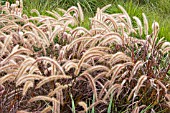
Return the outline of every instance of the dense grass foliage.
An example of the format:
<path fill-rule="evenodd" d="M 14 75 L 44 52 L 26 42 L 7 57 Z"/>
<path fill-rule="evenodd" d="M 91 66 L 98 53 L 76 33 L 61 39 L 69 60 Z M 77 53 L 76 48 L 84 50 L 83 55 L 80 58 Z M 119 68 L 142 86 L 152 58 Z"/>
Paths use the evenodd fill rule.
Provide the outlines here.
<path fill-rule="evenodd" d="M 12 4 L 7 2 L 0 6 L 0 94 L 0 112 L 5 113 L 29 113 L 33 112 L 50 113 L 114 113 L 120 112 L 133 113 L 157 112 L 164 113 L 170 113 L 170 43 L 165 40 L 158 34 L 161 30 L 159 23 L 155 21 L 150 25 L 146 15 L 142 12 L 137 16 L 134 15 L 138 6 L 134 6 L 132 2 L 125 4 L 125 9 L 120 5 L 107 5 L 101 8 L 97 8 L 95 12 L 90 18 L 84 15 L 82 8 L 83 6 L 78 3 L 65 10 L 60 8 L 52 11 L 47 11 L 47 6 L 50 10 L 51 6 L 47 2 L 54 2 L 50 0 L 46 2 L 41 12 L 35 9 L 28 9 L 31 13 L 25 13 L 26 9 L 24 9 L 22 0 Z M 145 5 L 145 2 L 138 2 Z"/>
<path fill-rule="evenodd" d="M 120 12 L 117 6 L 120 4 L 121 5 L 124 7 L 130 16 L 131 17 L 136 16 L 142 19 L 142 13 L 144 13 L 147 15 L 150 28 L 155 19 L 160 25 L 160 30 L 159 37 L 165 37 L 166 40 L 170 41 L 170 7 L 170 0 L 100 0 L 100 2 L 97 0 L 24 0 L 24 13 L 28 15 L 32 15 L 30 11 L 32 10 L 30 9 L 37 9 L 43 16 L 43 14 L 47 14 L 46 11 L 47 10 L 51 11 L 52 10 L 57 10 L 58 7 L 65 9 L 65 10 L 72 6 L 76 6 L 78 2 L 79 2 L 82 7 L 84 12 L 85 12 L 85 24 L 83 24 L 84 27 L 89 28 L 89 22 L 88 18 L 90 18 L 94 16 L 97 10 L 97 7 L 104 7 L 105 5 L 112 4 L 112 7 L 109 8 L 108 11 L 111 15 L 111 13 L 116 13 Z M 7 0 L 12 3 L 16 0 Z M 2 0 L 2 3 L 5 3 L 6 0 Z"/>

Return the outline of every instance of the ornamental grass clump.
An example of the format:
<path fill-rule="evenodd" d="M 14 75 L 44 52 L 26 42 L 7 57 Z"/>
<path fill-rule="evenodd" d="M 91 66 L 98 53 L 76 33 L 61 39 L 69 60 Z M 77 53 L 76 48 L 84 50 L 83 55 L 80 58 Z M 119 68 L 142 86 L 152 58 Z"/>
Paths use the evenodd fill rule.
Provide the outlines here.
<path fill-rule="evenodd" d="M 152 32 L 148 32 L 149 28 L 147 18 L 144 13 L 142 22 L 138 17 L 130 18 L 126 11 L 122 6 L 118 6 L 122 12 L 117 14 L 109 14 L 104 11 L 112 5 L 108 5 L 102 8 L 98 8 L 95 16 L 90 19 L 90 30 L 80 26 L 84 21 L 84 16 L 83 11 L 80 5 L 70 7 L 68 10 L 60 9 L 56 11 L 47 11 L 48 15 L 41 15 L 35 8 L 31 11 L 37 15 L 29 17 L 22 13 L 23 5 L 21 0 L 12 5 L 8 2 L 0 8 L 0 81 L 0 112 L 16 112 L 20 113 L 39 112 L 45 113 L 50 112 L 58 113 L 83 112 L 87 112 L 92 111 L 97 113 L 116 112 L 131 112 L 135 113 L 144 112 L 170 112 L 170 89 L 169 85 L 170 65 L 170 43 L 158 37 L 159 29 L 159 24 L 153 21 L 152 28 Z"/>

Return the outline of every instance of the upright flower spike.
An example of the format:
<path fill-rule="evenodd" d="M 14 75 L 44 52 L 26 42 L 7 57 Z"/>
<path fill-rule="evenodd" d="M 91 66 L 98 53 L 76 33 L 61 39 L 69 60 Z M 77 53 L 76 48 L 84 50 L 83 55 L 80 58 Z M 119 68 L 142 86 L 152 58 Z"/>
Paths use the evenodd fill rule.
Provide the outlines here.
<path fill-rule="evenodd" d="M 144 30 L 146 37 L 148 34 L 149 26 L 148 25 L 148 21 L 145 14 L 143 13 L 142 13 L 144 25 Z"/>
<path fill-rule="evenodd" d="M 142 23 L 138 17 L 134 16 L 133 19 L 135 19 L 138 26 L 138 29 L 140 37 L 142 36 L 143 32 L 143 30 Z"/>
<path fill-rule="evenodd" d="M 19 6 L 20 4 L 19 0 L 16 0 L 16 6 Z"/>
<path fill-rule="evenodd" d="M 20 8 L 23 9 L 23 0 L 20 0 Z"/>
<path fill-rule="evenodd" d="M 130 17 L 124 8 L 120 5 L 118 5 L 118 6 L 126 17 L 127 22 L 130 29 L 130 32 L 133 32 L 133 28 L 131 18 Z"/>
<path fill-rule="evenodd" d="M 10 3 L 8 2 L 6 2 L 5 5 L 8 9 L 10 7 Z"/>
<path fill-rule="evenodd" d="M 78 3 L 77 2 L 79 13 L 80 17 L 80 21 L 83 22 L 84 22 L 84 16 L 82 8 L 80 4 Z"/>

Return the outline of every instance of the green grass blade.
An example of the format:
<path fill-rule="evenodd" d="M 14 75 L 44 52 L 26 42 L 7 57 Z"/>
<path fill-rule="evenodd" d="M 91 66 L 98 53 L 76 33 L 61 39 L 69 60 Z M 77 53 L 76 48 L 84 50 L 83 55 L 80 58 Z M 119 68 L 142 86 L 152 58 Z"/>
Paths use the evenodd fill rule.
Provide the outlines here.
<path fill-rule="evenodd" d="M 75 104 L 71 93 L 70 95 L 72 102 L 72 113 L 76 113 L 75 110 Z"/>
<path fill-rule="evenodd" d="M 154 107 L 153 106 L 151 103 L 150 105 L 145 108 L 145 109 L 140 112 L 140 113 L 144 113 L 150 109 Z"/>
<path fill-rule="evenodd" d="M 92 105 L 95 101 L 95 95 L 93 93 L 93 96 Z M 95 113 L 94 105 L 91 112 L 91 113 Z"/>
<path fill-rule="evenodd" d="M 108 108 L 107 113 L 111 113 L 113 100 L 113 95 L 112 93 L 110 100 Z"/>

